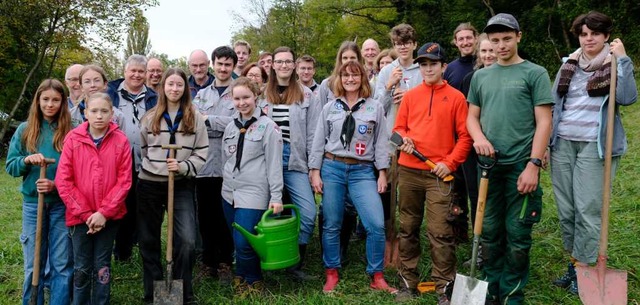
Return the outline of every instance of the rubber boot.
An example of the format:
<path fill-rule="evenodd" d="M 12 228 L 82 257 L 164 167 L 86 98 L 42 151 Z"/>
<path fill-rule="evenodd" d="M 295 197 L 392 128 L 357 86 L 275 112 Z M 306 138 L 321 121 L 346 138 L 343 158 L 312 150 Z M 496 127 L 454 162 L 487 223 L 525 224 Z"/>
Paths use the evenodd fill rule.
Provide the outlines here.
<path fill-rule="evenodd" d="M 306 274 L 302 269 L 306 255 L 306 251 L 307 245 L 305 244 L 300 244 L 299 247 L 300 260 L 299 263 L 291 267 L 287 268 L 287 272 L 298 281 L 307 281 L 315 279 L 315 277 Z"/>
<path fill-rule="evenodd" d="M 338 269 L 326 269 L 326 281 L 323 288 L 323 292 L 326 293 L 332 293 L 335 289 L 339 281 Z"/>
<path fill-rule="evenodd" d="M 398 291 L 396 288 L 390 287 L 384 278 L 384 276 L 383 272 L 375 272 L 373 276 L 369 287 L 375 290 L 380 290 L 388 292 L 392 294 L 396 294 Z"/>

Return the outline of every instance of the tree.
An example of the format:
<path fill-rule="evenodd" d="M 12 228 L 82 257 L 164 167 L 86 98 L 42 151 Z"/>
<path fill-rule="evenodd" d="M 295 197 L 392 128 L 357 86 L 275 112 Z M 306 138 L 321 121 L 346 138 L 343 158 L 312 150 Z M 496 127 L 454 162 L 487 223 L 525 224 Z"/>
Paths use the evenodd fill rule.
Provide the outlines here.
<path fill-rule="evenodd" d="M 102 45 L 109 43 L 118 45 L 118 38 L 123 29 L 133 18 L 129 13 L 133 10 L 155 5 L 157 0 L 105 0 L 87 1 L 65 0 L 2 0 L 0 4 L 0 28 L 4 33 L 8 28 L 11 32 L 2 36 L 13 36 L 9 47 L 15 49 L 23 49 L 25 55 L 24 60 L 15 61 L 17 65 L 12 68 L 13 84 L 21 83 L 16 99 L 9 113 L 9 118 L 13 118 L 25 98 L 27 90 L 33 86 L 35 76 L 48 77 L 57 58 L 59 49 L 68 41 L 77 41 L 90 46 L 95 50 L 103 49 Z M 0 135 L 0 139 L 4 138 L 10 119 L 4 123 Z M 88 34 L 93 33 L 100 37 L 100 42 Z M 24 31 L 28 35 L 22 35 L 13 31 Z M 44 62 L 50 65 L 43 66 Z"/>
<path fill-rule="evenodd" d="M 131 55 L 135 54 L 146 55 L 151 51 L 151 45 L 149 39 L 149 24 L 146 18 L 143 14 L 142 10 L 136 9 L 135 17 L 128 30 L 127 43 L 125 53 L 125 58 L 127 58 Z"/>

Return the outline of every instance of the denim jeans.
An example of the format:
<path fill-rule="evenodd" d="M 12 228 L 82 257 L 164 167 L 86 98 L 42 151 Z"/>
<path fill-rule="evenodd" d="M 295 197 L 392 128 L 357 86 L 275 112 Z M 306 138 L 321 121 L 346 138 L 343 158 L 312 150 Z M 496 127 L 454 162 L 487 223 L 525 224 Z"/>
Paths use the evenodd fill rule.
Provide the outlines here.
<path fill-rule="evenodd" d="M 290 144 L 285 142 L 283 146 L 283 167 L 284 185 L 290 196 L 292 202 L 300 209 L 300 232 L 298 242 L 298 244 L 304 245 L 308 244 L 310 239 L 313 234 L 316 214 L 316 208 L 314 196 L 309 180 L 308 174 L 303 172 L 288 170 L 288 165 L 290 154 Z"/>
<path fill-rule="evenodd" d="M 73 304 L 78 305 L 92 304 L 94 305 L 110 303 L 111 263 L 111 255 L 116 234 L 118 230 L 119 221 L 107 221 L 104 228 L 97 233 L 87 234 L 89 228 L 85 223 L 68 228 L 71 236 L 74 253 L 74 281 Z"/>
<path fill-rule="evenodd" d="M 242 227 L 251 233 L 256 235 L 255 227 L 260 220 L 265 211 L 252 209 L 238 208 L 234 208 L 230 203 L 223 199 L 223 208 L 225 217 L 228 225 L 232 232 L 236 254 L 236 275 L 242 277 L 249 285 L 262 279 L 262 275 L 259 257 L 247 240 L 239 231 L 231 227 L 231 223 L 235 222 Z"/>
<path fill-rule="evenodd" d="M 383 271 L 385 239 L 384 232 L 384 215 L 380 196 L 377 191 L 377 182 L 375 177 L 373 164 L 361 164 L 349 165 L 340 161 L 324 159 L 321 171 L 321 177 L 323 181 L 323 212 L 324 218 L 322 242 L 323 246 L 323 260 L 326 268 L 340 268 L 340 234 L 345 208 L 345 199 L 348 194 L 360 217 L 367 233 L 366 241 L 367 273 L 371 274 Z"/>
<path fill-rule="evenodd" d="M 65 205 L 61 202 L 44 203 L 42 230 L 42 238 L 40 256 L 40 267 L 38 299 L 37 305 L 44 304 L 43 282 L 45 270 L 45 265 L 49 260 L 50 270 L 49 284 L 50 288 L 50 297 L 49 304 L 70 304 L 70 290 L 73 273 L 73 262 L 69 254 L 71 246 L 67 228 L 65 224 Z M 23 202 L 22 213 L 22 232 L 20 238 L 22 244 L 24 263 L 23 305 L 27 305 L 30 299 L 32 286 L 33 266 L 35 251 L 37 212 L 38 203 L 28 202 Z"/>
<path fill-rule="evenodd" d="M 162 224 L 167 204 L 168 183 L 151 181 L 139 179 L 137 186 L 138 207 L 137 212 L 139 247 L 143 263 L 144 300 L 149 300 L 153 299 L 153 282 L 163 280 L 163 270 L 161 258 L 165 256 L 161 246 L 161 236 L 167 233 L 161 231 Z M 193 300 L 192 274 L 195 258 L 196 224 L 195 207 L 195 183 L 190 179 L 175 180 L 174 189 L 174 195 L 173 262 L 173 279 L 183 279 L 183 297 L 186 302 Z"/>

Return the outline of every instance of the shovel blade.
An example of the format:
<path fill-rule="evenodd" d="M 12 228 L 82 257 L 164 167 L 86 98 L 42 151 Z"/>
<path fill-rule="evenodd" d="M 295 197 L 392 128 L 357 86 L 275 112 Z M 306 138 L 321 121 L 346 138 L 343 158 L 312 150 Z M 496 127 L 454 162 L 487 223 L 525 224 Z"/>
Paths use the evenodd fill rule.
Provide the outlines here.
<path fill-rule="evenodd" d="M 623 270 L 606 269 L 605 267 L 596 265 L 595 267 L 577 267 L 577 278 L 580 298 L 584 305 L 627 305 L 627 272 Z"/>
<path fill-rule="evenodd" d="M 176 280 L 168 281 L 162 280 L 164 281 L 154 281 L 154 286 L 153 305 L 166 305 L 183 304 L 183 284 L 182 280 Z"/>
<path fill-rule="evenodd" d="M 456 274 L 456 277 L 451 299 L 451 305 L 484 305 L 485 303 L 488 286 L 488 282 L 477 279 L 459 274 Z"/>

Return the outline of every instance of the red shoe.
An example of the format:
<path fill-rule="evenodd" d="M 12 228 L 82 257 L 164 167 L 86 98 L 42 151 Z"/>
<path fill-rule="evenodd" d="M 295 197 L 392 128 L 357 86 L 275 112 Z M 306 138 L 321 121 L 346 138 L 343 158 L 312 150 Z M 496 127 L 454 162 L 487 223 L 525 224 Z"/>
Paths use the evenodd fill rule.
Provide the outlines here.
<path fill-rule="evenodd" d="M 373 276 L 370 286 L 370 288 L 371 288 L 375 290 L 380 290 L 388 292 L 392 294 L 396 294 L 398 291 L 396 288 L 390 287 L 387 283 L 384 278 L 383 272 L 375 272 Z"/>
<path fill-rule="evenodd" d="M 339 281 L 338 269 L 326 269 L 326 281 L 322 291 L 325 293 L 332 293 L 337 285 Z"/>

